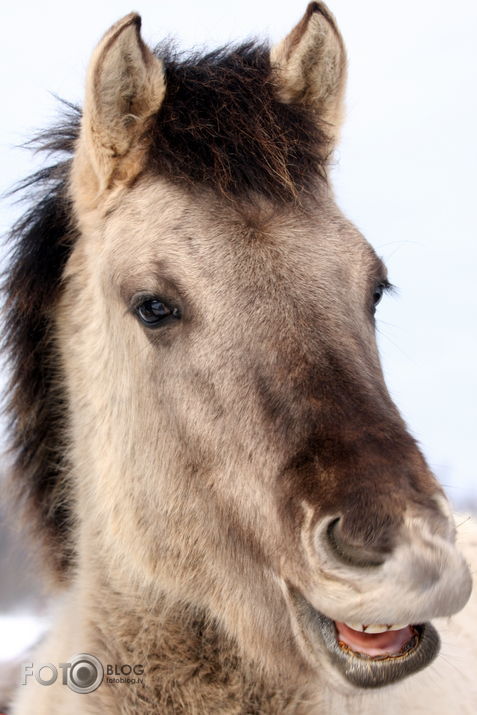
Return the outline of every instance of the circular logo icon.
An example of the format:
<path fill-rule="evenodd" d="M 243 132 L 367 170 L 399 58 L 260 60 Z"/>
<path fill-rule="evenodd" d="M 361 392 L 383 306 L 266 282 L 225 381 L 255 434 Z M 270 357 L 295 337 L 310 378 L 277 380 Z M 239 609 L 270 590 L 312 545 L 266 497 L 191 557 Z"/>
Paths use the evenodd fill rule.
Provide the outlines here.
<path fill-rule="evenodd" d="M 73 656 L 70 661 L 71 665 L 68 671 L 67 678 L 67 685 L 74 692 L 83 694 L 90 693 L 96 690 L 103 681 L 104 673 L 103 667 L 100 661 L 94 656 L 85 653 Z"/>

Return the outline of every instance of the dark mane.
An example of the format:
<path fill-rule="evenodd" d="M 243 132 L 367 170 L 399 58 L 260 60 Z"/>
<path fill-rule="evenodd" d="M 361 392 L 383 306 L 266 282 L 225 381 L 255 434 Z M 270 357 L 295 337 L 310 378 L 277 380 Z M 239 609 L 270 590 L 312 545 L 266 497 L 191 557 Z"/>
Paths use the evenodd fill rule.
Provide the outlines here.
<path fill-rule="evenodd" d="M 10 260 L 3 283 L 6 313 L 3 341 L 10 367 L 10 383 L 7 408 L 10 424 L 13 477 L 16 492 L 26 511 L 27 522 L 48 548 L 50 562 L 57 575 L 65 574 L 73 552 L 71 498 L 67 483 L 67 405 L 62 390 L 62 376 L 55 341 L 55 310 L 61 291 L 63 269 L 77 237 L 67 190 L 69 171 L 82 112 L 71 104 L 68 109 L 63 123 L 38 136 L 32 143 L 35 149 L 60 156 L 57 162 L 26 179 L 15 190 L 29 200 L 31 206 L 13 228 L 8 239 Z M 271 200 L 280 202 L 293 201 L 302 193 L 313 189 L 317 176 L 325 173 L 327 137 L 315 118 L 306 107 L 278 102 L 275 98 L 267 47 L 249 43 L 237 48 L 221 49 L 208 54 L 182 59 L 169 48 L 160 47 L 155 52 L 165 60 L 167 83 L 166 98 L 152 126 L 153 138 L 149 168 L 173 181 L 188 185 L 201 184 L 229 198 L 258 192 Z"/>
<path fill-rule="evenodd" d="M 27 523 L 48 549 L 54 572 L 60 576 L 65 570 L 70 557 L 69 533 L 72 521 L 68 500 L 63 497 L 63 477 L 66 466 L 63 439 L 66 421 L 66 405 L 60 388 L 59 369 L 54 332 L 54 310 L 60 291 L 63 269 L 75 240 L 75 232 L 71 225 L 71 208 L 66 189 L 71 156 L 79 129 L 80 111 L 68 104 L 68 111 L 62 124 L 39 135 L 31 143 L 36 150 L 64 155 L 62 160 L 37 172 L 19 184 L 12 192 L 29 201 L 30 207 L 14 226 L 8 238 L 9 263 L 2 282 L 5 296 L 3 342 L 10 369 L 7 409 L 13 466 L 12 480 L 15 493 L 23 508 Z"/>

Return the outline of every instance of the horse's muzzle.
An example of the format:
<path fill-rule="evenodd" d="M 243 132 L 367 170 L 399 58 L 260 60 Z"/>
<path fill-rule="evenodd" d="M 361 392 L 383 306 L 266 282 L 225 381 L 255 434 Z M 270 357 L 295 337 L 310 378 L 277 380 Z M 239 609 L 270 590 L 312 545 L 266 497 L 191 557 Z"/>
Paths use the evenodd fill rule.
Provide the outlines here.
<path fill-rule="evenodd" d="M 323 519 L 316 529 L 313 538 L 315 549 L 307 551 L 315 554 L 311 581 L 306 584 L 290 586 L 290 596 L 304 637 L 316 648 L 327 655 L 328 661 L 353 685 L 366 688 L 389 684 L 423 668 L 435 658 L 439 650 L 439 636 L 430 622 L 434 618 L 450 616 L 462 609 L 470 596 L 472 584 L 469 568 L 455 544 L 455 529 L 450 516 L 441 512 L 442 518 L 438 521 L 425 515 L 408 515 L 404 518 L 394 547 L 390 553 L 379 553 L 371 548 L 360 548 L 342 541 L 337 517 Z"/>

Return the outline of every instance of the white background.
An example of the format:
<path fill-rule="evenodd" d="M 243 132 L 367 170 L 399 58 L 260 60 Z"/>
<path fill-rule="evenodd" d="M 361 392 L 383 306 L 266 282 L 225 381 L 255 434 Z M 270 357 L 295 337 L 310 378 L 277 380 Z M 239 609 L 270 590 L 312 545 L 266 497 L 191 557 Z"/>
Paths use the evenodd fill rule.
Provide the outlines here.
<path fill-rule="evenodd" d="M 474 287 L 477 251 L 475 222 L 477 150 L 476 133 L 477 4 L 472 0 L 402 0 L 399 4 L 377 0 L 329 0 L 347 43 L 350 64 L 347 120 L 335 162 L 334 179 L 339 201 L 346 214 L 358 225 L 388 264 L 391 281 L 399 287 L 398 297 L 386 297 L 379 309 L 378 326 L 385 370 L 390 390 L 431 463 L 456 504 L 477 500 L 475 481 L 476 383 L 475 379 L 477 295 Z M 0 192 L 32 170 L 34 163 L 29 153 L 12 148 L 54 119 L 57 105 L 49 92 L 80 103 L 85 70 L 93 46 L 110 24 L 134 8 L 142 14 L 144 39 L 153 44 L 167 35 L 175 36 L 184 48 L 206 43 L 210 46 L 251 36 L 281 38 L 303 14 L 305 2 L 250 1 L 233 2 L 172 2 L 119 0 L 90 2 L 3 0 L 0 16 L 0 62 L 2 109 L 0 116 Z M 0 228 L 2 234 L 18 211 L 1 201 Z"/>

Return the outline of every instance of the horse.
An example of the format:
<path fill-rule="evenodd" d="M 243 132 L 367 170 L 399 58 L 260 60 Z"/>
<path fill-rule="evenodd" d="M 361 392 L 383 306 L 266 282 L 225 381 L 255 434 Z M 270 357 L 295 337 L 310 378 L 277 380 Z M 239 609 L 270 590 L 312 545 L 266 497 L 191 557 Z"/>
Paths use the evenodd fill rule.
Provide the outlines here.
<path fill-rule="evenodd" d="M 350 712 L 415 712 L 429 704 L 430 687 L 419 686 L 439 652 L 439 632 L 431 620 L 448 617 L 464 608 L 471 593 L 471 573 L 456 540 L 456 526 L 447 500 L 385 387 L 375 337 L 375 312 L 382 295 L 391 288 L 384 263 L 335 204 L 328 170 L 341 125 L 347 64 L 344 44 L 333 15 L 322 2 L 311 2 L 299 24 L 276 46 L 253 42 L 185 56 L 164 43 L 153 51 L 142 41 L 140 16 L 133 12 L 116 23 L 98 44 L 89 65 L 83 109 L 69 106 L 62 124 L 40 136 L 39 147 L 59 158 L 22 184 L 35 193 L 30 208 L 11 233 L 12 254 L 6 282 L 5 346 L 12 366 L 9 404 L 13 487 L 57 600 L 53 627 L 27 664 L 13 706 L 14 715 L 191 713 L 301 715 Z"/>

